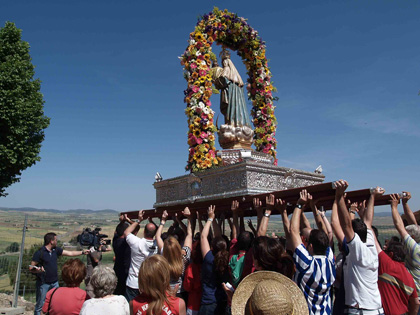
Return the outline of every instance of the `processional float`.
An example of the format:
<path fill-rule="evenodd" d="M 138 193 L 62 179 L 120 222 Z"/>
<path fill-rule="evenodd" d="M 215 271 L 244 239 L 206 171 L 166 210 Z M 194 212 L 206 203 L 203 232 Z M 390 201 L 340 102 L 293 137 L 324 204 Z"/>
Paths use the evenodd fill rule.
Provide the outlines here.
<path fill-rule="evenodd" d="M 188 84 L 185 92 L 186 114 L 188 118 L 188 137 L 189 151 L 186 169 L 190 174 L 164 180 L 158 175 L 154 184 L 156 192 L 156 201 L 153 209 L 145 210 L 148 217 L 159 217 L 165 209 L 169 214 L 179 212 L 186 206 L 195 211 L 204 212 L 210 204 L 216 205 L 216 212 L 223 212 L 226 218 L 230 216 L 230 207 L 232 200 L 239 200 L 245 216 L 257 215 L 252 208 L 252 199 L 258 196 L 264 205 L 266 195 L 271 193 L 289 203 L 289 213 L 299 197 L 299 192 L 305 187 L 325 210 L 331 209 L 335 194 L 332 183 L 323 183 L 325 177 L 320 168 L 312 172 L 277 166 L 275 134 L 277 122 L 274 113 L 274 98 L 272 94 L 275 90 L 271 80 L 271 73 L 267 63 L 265 43 L 245 19 L 227 11 L 215 8 L 212 12 L 203 16 L 189 36 L 187 48 L 180 58 L 181 63 L 184 67 L 184 76 Z M 246 66 L 248 78 L 246 82 L 247 98 L 252 104 L 251 121 L 244 94 L 245 84 L 231 59 L 229 50 L 236 51 Z M 217 127 L 214 122 L 215 113 L 211 107 L 210 97 L 216 93 L 220 94 L 220 112 L 224 117 L 224 123 Z M 347 197 L 353 202 L 360 202 L 369 198 L 370 189 L 347 192 Z M 212 48 L 214 43 L 222 46 L 220 67 Z M 377 197 L 374 204 L 379 205 L 389 203 L 389 195 Z M 215 145 L 216 132 L 222 150 L 216 150 Z M 126 213 L 132 218 L 137 216 L 138 211 Z"/>

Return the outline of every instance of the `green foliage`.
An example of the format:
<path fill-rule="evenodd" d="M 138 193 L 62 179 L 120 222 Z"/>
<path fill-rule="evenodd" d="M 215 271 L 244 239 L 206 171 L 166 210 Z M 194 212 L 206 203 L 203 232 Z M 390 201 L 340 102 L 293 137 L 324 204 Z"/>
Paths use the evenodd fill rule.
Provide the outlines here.
<path fill-rule="evenodd" d="M 7 274 L 9 269 L 9 259 L 6 257 L 1 257 L 0 260 L 0 275 Z"/>
<path fill-rule="evenodd" d="M 43 107 L 44 101 L 40 89 L 40 79 L 33 79 L 35 73 L 29 52 L 29 44 L 21 39 L 21 31 L 11 22 L 6 22 L 5 26 L 0 29 L 0 197 L 6 195 L 5 188 L 19 181 L 21 172 L 40 160 L 39 154 L 44 136 L 44 130 L 49 124 L 49 118 L 44 116 Z"/>
<path fill-rule="evenodd" d="M 5 251 L 8 252 L 18 252 L 19 250 L 19 243 L 15 242 L 14 242 L 11 244 L 7 247 L 6 247 Z"/>

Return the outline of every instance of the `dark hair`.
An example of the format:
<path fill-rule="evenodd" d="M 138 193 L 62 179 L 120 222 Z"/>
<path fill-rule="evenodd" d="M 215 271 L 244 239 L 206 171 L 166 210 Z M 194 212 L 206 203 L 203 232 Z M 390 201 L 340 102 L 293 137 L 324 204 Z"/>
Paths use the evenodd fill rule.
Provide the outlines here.
<path fill-rule="evenodd" d="M 251 233 L 247 231 L 244 231 L 240 233 L 239 236 L 237 240 L 238 248 L 239 250 L 248 251 L 251 246 L 254 239 L 254 235 Z"/>
<path fill-rule="evenodd" d="M 128 228 L 129 224 L 128 222 L 124 221 L 121 222 L 117 225 L 116 230 L 115 230 L 118 237 L 120 237 L 124 235 L 124 231 Z"/>
<path fill-rule="evenodd" d="M 86 276 L 86 267 L 85 265 L 81 260 L 76 258 L 77 259 L 70 259 L 66 261 L 62 268 L 62 273 L 61 273 L 63 281 L 66 283 L 67 287 L 78 287 L 83 280 Z"/>
<path fill-rule="evenodd" d="M 404 246 L 402 243 L 394 241 L 390 241 L 385 252 L 388 253 L 393 253 L 392 258 L 395 261 L 399 262 L 403 262 L 405 261 L 405 257 L 406 255 L 404 250 Z"/>
<path fill-rule="evenodd" d="M 52 232 L 50 232 L 44 235 L 44 246 L 48 245 L 53 240 L 56 236 L 56 234 Z"/>
<path fill-rule="evenodd" d="M 367 227 L 365 223 L 359 218 L 357 218 L 352 220 L 352 227 L 354 232 L 357 233 L 363 243 L 365 243 L 367 238 Z M 348 240 L 348 242 L 350 241 L 352 240 Z"/>
<path fill-rule="evenodd" d="M 203 262 L 203 257 L 201 251 L 201 244 L 200 240 L 197 240 L 196 242 L 195 240 L 192 246 L 191 257 L 192 262 L 196 264 L 202 264 Z"/>
<path fill-rule="evenodd" d="M 327 235 L 324 231 L 316 229 L 313 229 L 310 234 L 309 236 L 308 245 L 311 244 L 315 255 L 325 255 L 327 249 L 329 245 L 329 240 Z"/>
<path fill-rule="evenodd" d="M 223 237 L 219 236 L 214 238 L 213 239 L 211 243 L 212 251 L 212 252 L 214 256 L 214 266 L 215 270 L 218 274 L 219 275 L 223 275 L 227 269 L 228 268 L 229 258 L 229 253 L 227 249 L 227 245 L 226 241 Z"/>
<path fill-rule="evenodd" d="M 389 241 L 390 242 L 400 242 L 401 241 L 399 237 L 397 236 L 392 236 Z"/>
<path fill-rule="evenodd" d="M 284 248 L 281 244 L 279 240 L 274 238 L 270 238 L 266 236 L 260 236 L 255 239 L 253 245 L 253 253 L 254 257 L 257 261 L 259 267 L 264 270 L 271 271 L 281 272 L 282 268 L 281 261 L 282 254 L 284 253 Z"/>
<path fill-rule="evenodd" d="M 152 223 L 147 223 L 144 229 L 144 236 L 147 238 L 153 238 L 155 235 L 157 230 L 156 225 Z"/>

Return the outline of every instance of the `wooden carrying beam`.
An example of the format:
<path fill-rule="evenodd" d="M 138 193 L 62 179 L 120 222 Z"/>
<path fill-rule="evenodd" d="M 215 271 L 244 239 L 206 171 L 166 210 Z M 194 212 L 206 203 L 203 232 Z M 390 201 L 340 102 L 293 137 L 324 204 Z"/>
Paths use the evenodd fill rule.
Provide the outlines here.
<path fill-rule="evenodd" d="M 192 202 L 174 206 L 162 207 L 146 210 L 145 218 L 154 217 L 161 217 L 164 210 L 167 210 L 170 216 L 180 212 L 186 207 L 189 207 L 191 211 L 197 211 L 201 214 L 207 212 L 207 208 L 211 205 L 216 205 L 215 214 L 224 213 L 226 218 L 231 217 L 231 212 L 230 208 L 233 200 L 238 200 L 245 217 L 249 217 L 256 216 L 256 212 L 253 208 L 253 198 L 259 198 L 265 208 L 266 198 L 269 194 L 274 194 L 276 199 L 280 198 L 288 203 L 287 211 L 290 214 L 293 210 L 296 203 L 299 198 L 299 194 L 301 190 L 306 189 L 313 197 L 313 199 L 318 201 L 317 204 L 318 208 L 323 206 L 325 210 L 331 210 L 335 196 L 335 190 L 332 182 L 310 186 L 297 188 L 254 195 L 248 195 L 232 197 L 222 199 Z M 361 189 L 363 190 L 348 191 L 346 198 L 354 202 L 361 202 L 370 198 L 370 189 Z M 383 195 L 375 198 L 375 206 L 390 204 L 390 195 Z M 125 212 L 122 214 L 127 214 L 130 219 L 137 218 L 139 210 L 135 211 Z M 273 211 L 272 214 L 280 214 L 276 211 Z M 308 207 L 305 211 L 311 211 Z"/>

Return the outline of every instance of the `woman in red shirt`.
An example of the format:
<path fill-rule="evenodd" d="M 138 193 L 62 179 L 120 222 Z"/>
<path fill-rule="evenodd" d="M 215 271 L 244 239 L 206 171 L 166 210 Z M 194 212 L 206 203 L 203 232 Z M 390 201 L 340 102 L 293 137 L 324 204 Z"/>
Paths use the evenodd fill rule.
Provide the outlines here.
<path fill-rule="evenodd" d="M 185 315 L 186 311 L 185 302 L 181 299 L 173 296 L 169 294 L 170 286 L 170 278 L 169 265 L 166 259 L 160 255 L 154 255 L 147 258 L 142 264 L 139 271 L 139 290 L 141 293 L 135 299 L 130 302 L 130 306 L 131 314 L 138 315 Z"/>

